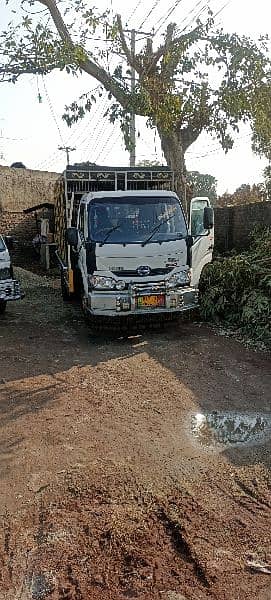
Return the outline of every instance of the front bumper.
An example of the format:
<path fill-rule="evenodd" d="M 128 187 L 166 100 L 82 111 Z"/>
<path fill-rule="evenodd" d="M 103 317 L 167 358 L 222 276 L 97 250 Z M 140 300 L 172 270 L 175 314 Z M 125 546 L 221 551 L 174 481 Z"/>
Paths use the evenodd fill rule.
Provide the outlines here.
<path fill-rule="evenodd" d="M 12 301 L 21 299 L 25 296 L 24 295 L 21 290 L 20 285 L 18 281 L 14 279 L 9 279 L 7 280 L 1 280 L 0 283 L 0 301 Z"/>
<path fill-rule="evenodd" d="M 195 309 L 198 305 L 198 291 L 196 288 L 186 287 L 179 288 L 172 290 L 167 290 L 164 286 L 158 285 L 142 285 L 133 284 L 129 288 L 123 292 L 111 291 L 98 291 L 94 290 L 89 292 L 87 300 L 85 304 L 85 310 L 92 316 L 116 317 L 129 316 L 159 315 L 168 314 L 181 313 L 188 310 Z M 164 296 L 164 305 L 153 308 L 151 307 L 138 308 L 137 298 L 148 295 L 160 295 Z"/>

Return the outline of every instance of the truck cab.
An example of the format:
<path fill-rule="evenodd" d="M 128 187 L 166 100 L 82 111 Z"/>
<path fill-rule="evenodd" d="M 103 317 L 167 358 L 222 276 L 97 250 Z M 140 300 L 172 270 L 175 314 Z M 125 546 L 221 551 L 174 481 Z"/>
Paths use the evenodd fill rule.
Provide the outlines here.
<path fill-rule="evenodd" d="M 6 311 L 7 302 L 21 299 L 22 295 L 19 282 L 13 277 L 13 270 L 10 256 L 8 247 L 9 239 L 4 237 L 5 236 L 0 235 L 0 314 L 2 314 Z"/>

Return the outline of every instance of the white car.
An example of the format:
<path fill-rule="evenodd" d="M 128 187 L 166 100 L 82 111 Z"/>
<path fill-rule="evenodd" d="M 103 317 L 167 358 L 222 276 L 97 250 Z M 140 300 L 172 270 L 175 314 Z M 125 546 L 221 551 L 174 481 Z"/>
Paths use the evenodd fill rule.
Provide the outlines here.
<path fill-rule="evenodd" d="M 7 302 L 21 299 L 23 296 L 20 286 L 19 282 L 13 277 L 13 270 L 10 256 L 7 244 L 7 240 L 10 238 L 5 238 L 0 234 L 0 314 L 2 314 L 6 311 Z"/>

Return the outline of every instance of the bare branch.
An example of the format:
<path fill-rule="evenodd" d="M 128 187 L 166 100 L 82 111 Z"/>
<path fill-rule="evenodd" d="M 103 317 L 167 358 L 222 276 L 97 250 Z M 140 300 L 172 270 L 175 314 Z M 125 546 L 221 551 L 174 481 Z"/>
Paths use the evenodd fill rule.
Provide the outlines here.
<path fill-rule="evenodd" d="M 150 71 L 166 53 L 171 49 L 175 47 L 182 42 L 189 39 L 193 39 L 202 26 L 200 25 L 190 32 L 187 33 L 175 38 L 172 37 L 172 32 L 170 28 L 174 26 L 170 23 L 167 29 L 167 34 L 166 38 L 165 43 L 161 45 L 153 55 L 153 60 L 149 68 Z M 171 40 L 170 38 L 171 35 Z"/>
<path fill-rule="evenodd" d="M 130 50 L 125 37 L 122 22 L 121 15 L 117 13 L 117 21 L 121 44 L 122 48 L 127 60 L 128 64 L 132 67 L 140 74 L 141 70 L 140 66 L 136 58 L 136 55 L 133 55 Z"/>

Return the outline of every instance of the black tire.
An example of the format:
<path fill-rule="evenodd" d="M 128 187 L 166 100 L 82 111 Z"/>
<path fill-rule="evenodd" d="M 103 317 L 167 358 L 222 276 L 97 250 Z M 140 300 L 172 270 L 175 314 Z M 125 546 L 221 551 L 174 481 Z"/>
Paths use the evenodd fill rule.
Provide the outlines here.
<path fill-rule="evenodd" d="M 61 289 L 62 297 L 64 301 L 70 301 L 71 299 L 69 292 L 68 292 L 66 284 L 65 279 L 63 272 L 61 272 Z"/>
<path fill-rule="evenodd" d="M 5 311 L 7 306 L 7 302 L 2 300 L 0 302 L 0 314 L 4 314 Z"/>

